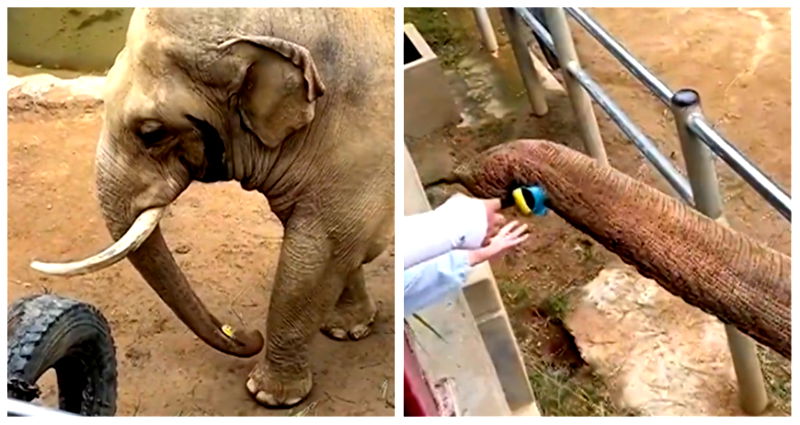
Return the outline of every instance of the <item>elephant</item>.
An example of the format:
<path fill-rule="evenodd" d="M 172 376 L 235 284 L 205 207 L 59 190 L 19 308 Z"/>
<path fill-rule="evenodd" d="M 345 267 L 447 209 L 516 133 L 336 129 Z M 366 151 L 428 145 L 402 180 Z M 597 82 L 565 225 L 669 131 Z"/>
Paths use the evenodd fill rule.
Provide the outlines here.
<path fill-rule="evenodd" d="M 669 292 L 738 329 L 786 358 L 791 360 L 791 258 L 755 240 L 695 211 L 692 207 L 579 152 L 550 141 L 521 139 L 496 146 L 458 167 L 454 173 L 470 192 L 478 196 L 507 198 L 510 190 L 520 186 L 536 184 L 546 191 L 546 205 L 575 228 L 585 233 L 638 270 L 642 276 L 653 279 Z"/>
<path fill-rule="evenodd" d="M 103 94 L 105 113 L 95 157 L 97 195 L 105 223 L 115 242 L 94 256 L 68 263 L 32 262 L 35 269 L 60 276 L 93 272 L 127 258 L 147 283 L 185 325 L 209 346 L 233 356 L 250 357 L 260 353 L 266 341 L 265 354 L 246 379 L 246 389 L 262 405 L 285 408 L 301 402 L 312 390 L 312 375 L 309 363 L 309 342 L 318 330 L 337 340 L 358 340 L 368 335 L 378 310 L 365 287 L 363 267 L 386 249 L 393 237 L 394 185 L 394 21 L 392 9 L 253 9 L 138 9 L 132 14 L 124 46 L 107 75 Z M 158 222 L 165 210 L 194 181 L 209 183 L 236 180 L 244 190 L 261 192 L 285 229 L 266 322 L 266 340 L 259 331 L 237 329 L 217 319 L 196 295 L 165 242 Z"/>

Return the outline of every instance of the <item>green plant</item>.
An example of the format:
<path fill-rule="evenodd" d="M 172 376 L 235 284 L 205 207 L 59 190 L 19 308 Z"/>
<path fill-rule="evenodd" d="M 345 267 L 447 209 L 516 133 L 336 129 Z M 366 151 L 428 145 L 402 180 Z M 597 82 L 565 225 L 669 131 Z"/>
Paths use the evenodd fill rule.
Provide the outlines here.
<path fill-rule="evenodd" d="M 404 13 L 404 20 L 413 24 L 439 58 L 442 65 L 446 68 L 454 69 L 462 58 L 470 52 L 470 44 L 466 42 L 467 35 L 464 29 L 457 26 L 449 19 L 447 10 L 440 8 L 405 8 Z"/>
<path fill-rule="evenodd" d="M 569 311 L 569 298 L 566 292 L 558 292 L 545 299 L 543 307 L 544 312 L 549 316 L 556 319 L 562 320 Z"/>
<path fill-rule="evenodd" d="M 549 416 L 624 416 L 635 415 L 633 411 L 619 409 L 611 401 L 607 395 L 607 390 L 602 382 L 593 375 L 584 379 L 577 377 L 578 372 L 541 361 L 537 361 L 528 365 L 529 379 L 537 400 L 542 415 Z"/>

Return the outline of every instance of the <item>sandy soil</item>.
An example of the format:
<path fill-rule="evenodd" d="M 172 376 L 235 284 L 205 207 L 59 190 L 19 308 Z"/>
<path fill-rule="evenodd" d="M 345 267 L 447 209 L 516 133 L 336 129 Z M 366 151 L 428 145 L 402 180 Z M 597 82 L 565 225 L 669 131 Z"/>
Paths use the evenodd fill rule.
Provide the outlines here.
<path fill-rule="evenodd" d="M 244 386 L 245 378 L 260 356 L 241 360 L 216 352 L 197 339 L 172 313 L 126 261 L 95 274 L 70 278 L 52 278 L 37 273 L 27 266 L 33 258 L 50 260 L 78 258 L 102 248 L 110 241 L 94 197 L 93 178 L 94 149 L 101 122 L 98 112 L 86 113 L 84 108 L 15 113 L 9 117 L 8 244 L 9 301 L 28 294 L 46 291 L 80 299 L 98 306 L 110 321 L 116 343 L 119 374 L 118 415 L 391 415 L 394 411 L 393 256 L 388 251 L 366 268 L 367 285 L 381 307 L 372 336 L 360 342 L 335 342 L 319 334 L 311 345 L 315 386 L 308 400 L 291 410 L 268 410 L 252 401 Z M 200 297 L 221 320 L 263 330 L 283 230 L 262 195 L 244 191 L 235 183 L 209 185 L 193 184 L 172 206 L 161 227 L 179 263 Z M 53 388 L 45 388 L 46 400 L 55 406 Z"/>
<path fill-rule="evenodd" d="M 781 186 L 790 191 L 791 162 L 790 155 L 790 18 L 788 10 L 768 9 L 592 9 L 588 11 L 673 89 L 692 87 L 700 92 L 707 117 L 728 138 Z M 633 413 L 614 410 L 603 393 L 603 387 L 581 361 L 570 335 L 564 331 L 560 319 L 568 305 L 568 291 L 586 283 L 615 258 L 609 252 L 553 214 L 529 220 L 509 211 L 509 217 L 524 220 L 532 229 L 532 237 L 516 250 L 491 263 L 524 355 L 534 391 L 544 414 L 589 415 Z M 491 14 L 502 47 L 496 60 L 483 51 L 470 10 L 442 9 L 407 13 L 443 60 L 456 100 L 466 117 L 462 126 L 446 128 L 423 139 L 406 141 L 416 162 L 424 162 L 444 140 L 445 148 L 456 164 L 488 147 L 516 138 L 546 138 L 581 149 L 582 144 L 567 97 L 550 93 L 550 114 L 541 118 L 533 117 L 498 14 Z M 670 156 L 680 169 L 684 169 L 674 123 L 668 110 L 576 24 L 572 29 L 582 64 L 641 128 Z M 790 255 L 790 225 L 724 164 L 719 160 L 717 168 L 725 204 L 725 214 L 733 227 Z M 594 107 L 611 165 L 630 175 L 671 193 L 662 179 L 598 107 Z M 768 387 L 780 415 L 790 413 L 790 363 L 770 351 L 761 351 Z M 459 186 L 442 184 L 428 188 L 429 197 L 436 204 Z M 440 170 L 428 179 L 447 178 L 449 170 Z"/>
<path fill-rule="evenodd" d="M 594 9 L 590 12 L 674 90 L 683 87 L 693 88 L 701 94 L 705 112 L 710 121 L 756 164 L 788 192 L 791 188 L 791 149 L 790 18 L 788 9 L 658 9 L 652 10 Z M 576 28 L 577 48 L 581 53 L 582 62 L 631 116 L 654 139 L 660 142 L 663 152 L 676 152 L 676 162 L 682 163 L 673 121 L 660 102 L 650 100 L 648 93 L 580 29 Z M 734 227 L 766 242 L 779 251 L 790 253 L 790 225 L 775 212 L 745 183 L 724 164 L 719 164 L 718 170 L 725 199 L 725 213 Z"/>

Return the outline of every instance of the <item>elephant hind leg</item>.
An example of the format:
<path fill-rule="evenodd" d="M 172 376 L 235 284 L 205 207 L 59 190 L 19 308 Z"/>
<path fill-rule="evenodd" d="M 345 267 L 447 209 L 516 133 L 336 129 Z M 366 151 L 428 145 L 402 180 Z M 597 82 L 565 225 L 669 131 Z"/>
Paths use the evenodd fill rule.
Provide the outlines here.
<path fill-rule="evenodd" d="M 366 288 L 363 272 L 364 267 L 360 266 L 348 276 L 347 283 L 334 308 L 327 316 L 320 329 L 326 335 L 335 340 L 345 340 L 349 339 L 356 340 L 362 339 L 370 334 L 377 313 L 377 309 Z"/>

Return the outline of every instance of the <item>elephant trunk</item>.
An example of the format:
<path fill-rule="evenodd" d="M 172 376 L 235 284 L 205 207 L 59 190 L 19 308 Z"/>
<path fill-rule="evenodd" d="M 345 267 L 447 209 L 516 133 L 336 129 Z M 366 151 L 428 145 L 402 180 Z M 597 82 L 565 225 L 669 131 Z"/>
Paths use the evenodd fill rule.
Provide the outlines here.
<path fill-rule="evenodd" d="M 141 181 L 142 171 L 133 175 L 131 171 L 143 168 L 119 162 L 127 156 L 107 151 L 109 145 L 101 141 L 98 149 L 97 164 L 97 180 L 98 196 L 108 229 L 116 242 L 99 254 L 86 259 L 64 264 L 33 262 L 32 267 L 49 274 L 70 275 L 86 273 L 110 266 L 126 256 L 147 282 L 180 319 L 201 339 L 214 348 L 225 353 L 241 357 L 250 357 L 261 351 L 264 341 L 262 335 L 257 331 L 234 330 L 230 325 L 223 324 L 211 314 L 194 292 L 163 239 L 158 222 L 166 205 L 177 197 L 188 184 L 188 177 L 180 179 L 183 183 L 162 184 L 160 189 L 154 190 Z M 136 194 L 156 193 L 157 197 L 137 201 L 145 205 L 134 207 Z"/>
<path fill-rule="evenodd" d="M 160 224 L 156 226 L 148 238 L 136 249 L 128 253 L 127 257 L 145 280 L 178 317 L 187 326 L 201 339 L 212 347 L 222 352 L 241 357 L 249 357 L 259 353 L 263 346 L 263 336 L 257 331 L 236 331 L 228 325 L 224 325 L 211 314 L 193 290 L 184 274 L 175 261 L 160 231 Z M 188 177 L 173 179 L 181 182 L 169 184 L 170 179 L 142 178 L 142 171 L 132 175 L 132 170 L 146 170 L 150 169 L 141 165 L 120 163 L 120 159 L 129 157 L 109 150 L 113 145 L 101 143 L 98 148 L 97 162 L 97 187 L 100 204 L 108 229 L 115 240 L 120 239 L 135 218 L 151 208 L 154 204 L 163 206 L 173 201 L 189 183 Z M 138 194 L 156 192 L 147 200 L 136 199 Z M 154 190 L 152 184 L 160 184 Z"/>
<path fill-rule="evenodd" d="M 263 346 L 263 336 L 257 331 L 236 331 L 222 323 L 210 313 L 191 287 L 171 254 L 161 234 L 159 225 L 155 230 L 139 248 L 128 255 L 129 260 L 158 295 L 189 328 L 201 339 L 214 348 L 225 353 L 241 357 L 250 357 L 260 352 Z"/>
<path fill-rule="evenodd" d="M 696 212 L 689 206 L 610 167 L 598 165 L 593 159 L 561 145 L 541 140 L 519 140 L 493 148 L 472 162 L 459 167 L 456 174 L 465 186 L 477 196 L 505 198 L 511 190 L 521 185 L 539 184 L 546 191 L 551 209 L 570 224 L 588 235 L 632 265 L 644 276 L 655 280 L 672 294 L 734 326 L 787 358 L 791 358 L 791 258 Z"/>

